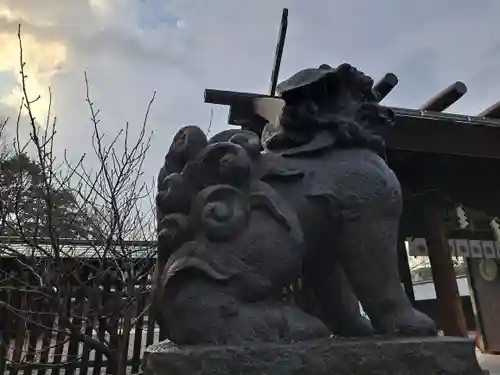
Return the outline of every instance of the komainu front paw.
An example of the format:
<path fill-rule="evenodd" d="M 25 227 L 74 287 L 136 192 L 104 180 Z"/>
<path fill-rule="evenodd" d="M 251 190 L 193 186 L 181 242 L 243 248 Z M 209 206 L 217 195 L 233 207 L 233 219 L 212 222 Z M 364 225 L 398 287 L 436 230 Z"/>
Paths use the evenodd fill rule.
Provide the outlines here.
<path fill-rule="evenodd" d="M 410 337 L 422 337 L 437 336 L 438 333 L 436 324 L 430 317 L 423 313 L 410 307 L 409 309 L 402 310 L 391 316 L 386 317 L 375 325 L 377 333 L 385 335 Z"/>

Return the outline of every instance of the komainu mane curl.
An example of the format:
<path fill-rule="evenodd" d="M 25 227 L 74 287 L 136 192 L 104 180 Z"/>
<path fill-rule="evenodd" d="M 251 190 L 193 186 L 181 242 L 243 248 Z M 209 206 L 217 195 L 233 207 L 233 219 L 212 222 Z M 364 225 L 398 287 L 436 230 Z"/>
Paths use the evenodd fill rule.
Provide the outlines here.
<path fill-rule="evenodd" d="M 255 178 L 254 168 L 260 156 L 260 143 L 257 135 L 247 131 L 228 131 L 219 133 L 209 140 L 201 129 L 195 126 L 187 126 L 179 130 L 165 158 L 165 162 L 159 174 L 158 190 L 156 202 L 158 221 L 158 242 L 156 288 L 159 291 L 165 287 L 167 281 L 173 273 L 179 271 L 178 265 L 171 267 L 178 251 L 187 248 L 189 243 L 208 243 L 228 242 L 246 229 L 253 207 L 263 210 L 280 223 L 297 239 L 301 240 L 301 231 L 293 213 L 286 207 L 273 189 L 266 183 Z M 214 276 L 217 272 L 209 270 L 209 266 L 198 264 L 194 266 Z"/>

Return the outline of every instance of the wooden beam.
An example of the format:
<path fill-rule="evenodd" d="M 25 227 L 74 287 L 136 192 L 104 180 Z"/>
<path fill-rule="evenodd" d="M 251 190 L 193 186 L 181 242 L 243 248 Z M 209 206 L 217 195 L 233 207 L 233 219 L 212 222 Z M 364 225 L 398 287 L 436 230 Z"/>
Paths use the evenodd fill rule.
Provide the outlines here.
<path fill-rule="evenodd" d="M 466 262 L 467 276 L 470 292 L 470 299 L 474 314 L 476 327 L 476 334 L 480 335 L 476 338 L 476 343 L 483 352 L 488 349 L 488 332 L 486 332 L 482 312 L 481 303 L 478 297 L 478 291 L 476 286 L 477 281 L 476 277 L 475 272 L 471 272 L 474 263 L 472 258 L 466 258 L 465 261 Z"/>
<path fill-rule="evenodd" d="M 420 108 L 421 110 L 441 112 L 448 108 L 462 97 L 464 96 L 467 91 L 467 88 L 465 84 L 459 81 L 457 81 L 440 92 L 431 98 L 424 104 Z"/>
<path fill-rule="evenodd" d="M 459 293 L 453 264 L 450 249 L 448 245 L 443 218 L 442 208 L 440 203 L 436 197 L 432 197 L 426 204 L 425 211 L 425 219 L 427 231 L 426 237 L 431 267 L 440 315 L 440 321 L 443 331 L 446 336 L 450 336 L 467 337 L 468 334 L 461 299 Z"/>
<path fill-rule="evenodd" d="M 389 134 L 387 140 L 387 148 L 394 150 L 416 151 L 420 152 L 500 159 L 500 121 L 482 119 L 477 117 L 439 113 L 431 113 L 407 109 L 393 108 L 396 115 L 396 126 Z"/>
<path fill-rule="evenodd" d="M 478 117 L 482 117 L 494 119 L 499 119 L 500 117 L 500 101 L 496 103 L 489 107 L 485 110 L 478 114 Z"/>
<path fill-rule="evenodd" d="M 288 9 L 284 7 L 282 14 L 280 28 L 273 66 L 270 85 L 269 94 L 271 96 L 275 96 L 276 90 L 281 62 L 285 43 L 286 35 L 288 24 Z"/>
<path fill-rule="evenodd" d="M 255 98 L 266 97 L 271 97 L 267 95 L 253 93 L 237 92 L 211 89 L 205 89 L 204 95 L 204 99 L 205 103 L 221 105 L 226 105 L 231 106 L 235 104 L 251 104 L 251 99 Z"/>
<path fill-rule="evenodd" d="M 444 154 L 461 155 L 475 157 L 500 158 L 500 121 L 493 119 L 462 115 L 398 108 L 392 108 L 396 115 L 397 124 L 388 136 L 387 143 L 389 149 Z M 208 89 L 205 92 L 205 102 L 214 104 L 231 105 L 230 112 L 229 124 L 243 126 L 242 123 L 259 133 L 265 121 L 256 117 L 253 103 L 256 99 L 271 98 L 276 101 L 276 97 L 260 94 L 224 91 Z M 276 103 L 276 117 L 281 109 L 280 104 Z"/>
<path fill-rule="evenodd" d="M 398 79 L 396 75 L 392 73 L 387 73 L 383 78 L 374 85 L 373 90 L 376 94 L 380 103 L 395 87 L 398 83 Z"/>

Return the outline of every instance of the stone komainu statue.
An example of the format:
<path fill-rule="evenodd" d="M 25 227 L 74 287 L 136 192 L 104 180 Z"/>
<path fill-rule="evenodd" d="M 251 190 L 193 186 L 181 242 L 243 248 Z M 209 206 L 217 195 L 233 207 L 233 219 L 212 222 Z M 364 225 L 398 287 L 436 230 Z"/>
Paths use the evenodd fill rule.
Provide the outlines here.
<path fill-rule="evenodd" d="M 230 130 L 217 134 L 209 140 L 200 128 L 191 125 L 181 129 L 175 137 L 159 176 L 157 201 L 158 219 L 158 250 L 157 273 L 153 294 L 155 315 L 171 341 L 180 344 L 236 344 L 252 341 L 297 341 L 335 335 L 354 337 L 374 335 L 436 336 L 436 327 L 432 320 L 412 307 L 400 283 L 397 264 L 398 225 L 402 209 L 402 195 L 398 180 L 386 163 L 384 136 L 394 123 L 393 111 L 378 104 L 371 79 L 347 64 L 334 69 L 327 66 L 302 71 L 278 86 L 283 107 L 277 119 L 265 128 L 261 138 L 248 130 Z M 284 301 L 281 296 L 283 288 L 300 277 L 314 296 L 321 310 L 320 318 Z M 359 301 L 370 319 L 364 318 L 359 311 Z"/>

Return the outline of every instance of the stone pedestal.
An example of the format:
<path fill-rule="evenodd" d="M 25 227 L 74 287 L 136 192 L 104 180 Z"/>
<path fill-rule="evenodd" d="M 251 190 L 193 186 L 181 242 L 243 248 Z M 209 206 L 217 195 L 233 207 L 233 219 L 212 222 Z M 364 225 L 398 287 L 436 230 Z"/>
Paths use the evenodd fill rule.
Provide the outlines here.
<path fill-rule="evenodd" d="M 409 338 L 390 340 L 371 339 L 360 340 L 328 339 L 306 342 L 283 344 L 272 343 L 256 345 L 234 346 L 208 346 L 178 347 L 168 342 L 159 343 L 146 349 L 144 357 L 144 371 L 146 375 L 366 375 L 481 375 L 482 373 L 477 361 L 473 342 L 467 339 L 448 337 L 422 339 Z"/>

